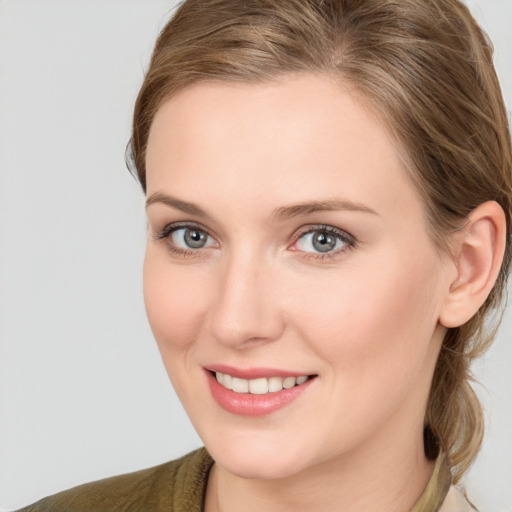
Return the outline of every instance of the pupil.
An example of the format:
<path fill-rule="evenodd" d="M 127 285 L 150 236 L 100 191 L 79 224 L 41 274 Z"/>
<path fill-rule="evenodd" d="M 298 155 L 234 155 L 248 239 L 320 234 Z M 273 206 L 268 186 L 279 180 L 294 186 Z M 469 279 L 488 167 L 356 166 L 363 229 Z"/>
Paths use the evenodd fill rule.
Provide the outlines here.
<path fill-rule="evenodd" d="M 320 252 L 327 252 L 331 250 L 335 247 L 336 243 L 336 239 L 333 237 L 325 233 L 318 233 L 313 240 L 313 244 L 316 250 Z"/>
<path fill-rule="evenodd" d="M 194 229 L 190 229 L 185 232 L 185 241 L 188 246 L 194 248 L 199 248 L 204 246 L 206 239 L 206 237 L 204 233 L 198 230 Z"/>

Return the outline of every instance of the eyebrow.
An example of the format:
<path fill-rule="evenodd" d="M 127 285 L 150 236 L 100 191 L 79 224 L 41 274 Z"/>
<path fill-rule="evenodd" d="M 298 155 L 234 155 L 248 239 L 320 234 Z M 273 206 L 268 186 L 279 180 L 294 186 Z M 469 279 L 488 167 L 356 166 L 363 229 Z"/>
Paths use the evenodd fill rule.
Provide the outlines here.
<path fill-rule="evenodd" d="M 297 216 L 306 215 L 319 211 L 351 211 L 367 213 L 375 215 L 379 215 L 376 211 L 369 207 L 363 204 L 344 200 L 327 200 L 325 201 L 315 201 L 287 206 L 278 208 L 273 212 L 273 218 L 276 220 L 283 220 Z"/>
<path fill-rule="evenodd" d="M 344 200 L 326 200 L 322 201 L 314 201 L 303 203 L 299 203 L 275 209 L 272 214 L 273 221 L 281 221 L 298 216 L 311 214 L 320 211 L 351 211 L 360 212 L 378 215 L 376 211 L 369 207 L 363 204 Z M 210 216 L 208 212 L 194 203 L 181 200 L 169 195 L 160 192 L 156 192 L 149 197 L 146 202 L 146 208 L 155 203 L 160 203 L 181 211 L 184 213 L 193 215 L 204 218 Z"/>
<path fill-rule="evenodd" d="M 155 203 L 161 203 L 163 204 L 181 211 L 185 213 L 201 217 L 207 217 L 209 216 L 206 210 L 191 202 L 187 202 L 168 195 L 160 192 L 157 192 L 148 197 L 146 201 L 146 208 Z"/>

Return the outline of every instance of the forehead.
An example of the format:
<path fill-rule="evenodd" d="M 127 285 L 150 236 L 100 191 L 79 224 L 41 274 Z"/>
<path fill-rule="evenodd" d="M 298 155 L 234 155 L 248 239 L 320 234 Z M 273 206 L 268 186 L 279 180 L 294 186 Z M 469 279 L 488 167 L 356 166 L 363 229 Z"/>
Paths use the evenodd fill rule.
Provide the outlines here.
<path fill-rule="evenodd" d="M 421 200 L 404 168 L 398 145 L 385 125 L 359 94 L 327 77 L 318 75 L 288 76 L 274 83 L 256 84 L 235 84 L 201 83 L 181 92 L 163 104 L 155 116 L 148 141 L 146 169 L 149 194 L 171 188 L 190 197 L 190 184 L 196 184 L 195 197 L 201 196 L 203 192 L 216 190 L 227 196 L 234 195 L 240 200 L 258 197 L 264 203 L 266 199 L 281 203 L 341 196 L 358 201 L 377 201 L 384 196 L 390 201 L 414 201 L 417 207 Z"/>

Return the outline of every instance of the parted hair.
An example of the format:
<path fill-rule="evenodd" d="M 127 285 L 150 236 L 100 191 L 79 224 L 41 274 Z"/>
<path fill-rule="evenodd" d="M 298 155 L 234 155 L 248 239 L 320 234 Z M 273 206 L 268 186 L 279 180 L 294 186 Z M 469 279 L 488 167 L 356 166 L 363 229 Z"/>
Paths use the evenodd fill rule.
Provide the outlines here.
<path fill-rule="evenodd" d="M 497 201 L 504 210 L 507 223 L 507 242 L 504 260 L 494 288 L 475 316 L 462 326 L 448 330 L 437 361 L 425 414 L 425 454 L 433 459 L 441 448 L 450 455 L 455 482 L 470 465 L 478 452 L 483 436 L 483 415 L 481 406 L 471 384 L 470 363 L 486 349 L 494 338 L 506 297 L 506 283 L 510 261 L 511 190 L 512 156 L 510 131 L 502 94 L 493 64 L 493 46 L 464 4 L 457 0 L 187 0 L 181 3 L 159 36 L 135 106 L 131 139 L 128 148 L 128 165 L 134 170 L 145 192 L 146 148 L 153 117 L 163 102 L 186 88 L 203 81 L 227 83 L 265 83 L 296 73 L 321 73 L 336 78 L 358 91 L 385 122 L 406 156 L 407 170 L 422 196 L 433 242 L 443 251 L 449 251 L 450 234 L 462 227 L 472 209 L 489 200 Z"/>

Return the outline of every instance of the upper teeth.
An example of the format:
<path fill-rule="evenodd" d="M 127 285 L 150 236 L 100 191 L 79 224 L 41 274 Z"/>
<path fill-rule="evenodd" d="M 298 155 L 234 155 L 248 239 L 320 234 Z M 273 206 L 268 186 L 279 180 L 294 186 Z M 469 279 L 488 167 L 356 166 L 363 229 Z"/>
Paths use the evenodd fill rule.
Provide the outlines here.
<path fill-rule="evenodd" d="M 219 383 L 226 388 L 238 393 L 265 394 L 271 392 L 275 392 L 291 388 L 296 385 L 302 384 L 309 378 L 305 375 L 296 377 L 288 377 L 284 378 L 280 377 L 260 378 L 250 380 L 233 377 L 231 375 L 218 372 L 216 372 L 216 378 Z"/>

